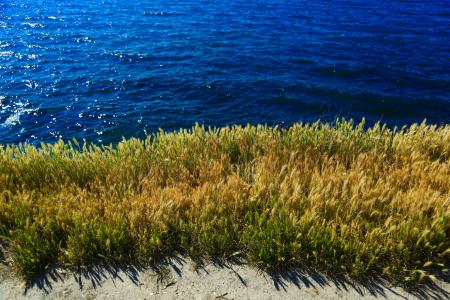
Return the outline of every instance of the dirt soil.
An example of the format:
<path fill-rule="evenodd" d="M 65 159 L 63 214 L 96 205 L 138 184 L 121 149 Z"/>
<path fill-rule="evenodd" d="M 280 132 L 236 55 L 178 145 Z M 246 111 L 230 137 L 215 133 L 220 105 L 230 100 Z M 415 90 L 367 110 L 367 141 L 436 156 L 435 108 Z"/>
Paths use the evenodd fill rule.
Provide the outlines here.
<path fill-rule="evenodd" d="M 450 282 L 439 282 L 417 292 L 408 292 L 398 287 L 392 288 L 384 281 L 368 283 L 364 285 L 355 284 L 348 280 L 328 277 L 314 272 L 307 272 L 296 270 L 290 270 L 282 273 L 272 274 L 263 273 L 250 267 L 242 265 L 225 266 L 211 263 L 201 268 L 195 268 L 193 263 L 187 259 L 180 258 L 171 260 L 168 264 L 156 270 L 133 267 L 123 268 L 98 268 L 87 271 L 76 272 L 59 269 L 54 270 L 43 275 L 27 286 L 13 271 L 11 267 L 0 264 L 0 299 L 185 299 L 339 299 L 384 299 L 413 299 L 417 298 L 450 299 Z"/>

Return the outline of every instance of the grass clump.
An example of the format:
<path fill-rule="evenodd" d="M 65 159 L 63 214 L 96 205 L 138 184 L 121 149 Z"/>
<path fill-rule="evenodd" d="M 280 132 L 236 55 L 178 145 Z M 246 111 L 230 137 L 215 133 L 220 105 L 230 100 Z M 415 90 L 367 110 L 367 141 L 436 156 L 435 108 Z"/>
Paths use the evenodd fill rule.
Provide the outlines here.
<path fill-rule="evenodd" d="M 397 283 L 417 283 L 428 278 L 448 273 L 450 253 L 450 127 L 421 124 L 392 130 L 379 124 L 365 130 L 365 124 L 342 120 L 333 125 L 319 123 L 294 125 L 288 128 L 260 126 L 205 128 L 201 126 L 170 133 L 160 132 L 144 140 L 130 139 L 113 146 L 79 145 L 76 141 L 42 145 L 38 147 L 25 144 L 4 146 L 0 150 L 0 242 L 7 251 L 22 274 L 28 278 L 56 263 L 68 266 L 139 262 L 149 263 L 159 257 L 175 252 L 188 254 L 195 258 L 217 256 L 227 258 L 239 255 L 252 264 L 264 269 L 272 269 L 288 266 L 304 266 L 326 272 L 341 273 L 360 280 L 380 273 Z"/>

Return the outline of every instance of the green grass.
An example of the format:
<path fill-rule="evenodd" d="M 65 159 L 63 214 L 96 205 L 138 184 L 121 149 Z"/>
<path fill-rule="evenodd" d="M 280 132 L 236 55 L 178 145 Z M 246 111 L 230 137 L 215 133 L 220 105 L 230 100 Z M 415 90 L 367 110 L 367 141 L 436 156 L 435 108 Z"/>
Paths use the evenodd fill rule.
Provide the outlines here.
<path fill-rule="evenodd" d="M 238 255 L 251 264 L 266 270 L 290 266 L 308 267 L 324 272 L 345 274 L 357 280 L 381 274 L 395 283 L 412 284 L 448 273 L 450 253 L 450 127 L 421 124 L 399 129 L 390 129 L 379 124 L 364 130 L 364 125 L 342 120 L 333 125 L 319 123 L 294 125 L 286 129 L 261 126 L 206 128 L 200 126 L 172 133 L 160 132 L 144 140 L 130 139 L 113 146 L 80 145 L 75 141 L 52 144 L 5 146 L 0 150 L 0 242 L 20 273 L 28 279 L 56 263 L 69 267 L 122 263 L 153 263 L 157 258 L 177 252 L 197 259 L 213 257 L 230 258 Z"/>

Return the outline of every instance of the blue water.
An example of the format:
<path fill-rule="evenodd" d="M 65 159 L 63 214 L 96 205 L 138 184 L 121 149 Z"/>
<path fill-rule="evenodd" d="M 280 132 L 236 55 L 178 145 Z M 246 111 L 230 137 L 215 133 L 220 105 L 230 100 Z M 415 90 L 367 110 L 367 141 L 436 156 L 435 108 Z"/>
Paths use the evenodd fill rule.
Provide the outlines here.
<path fill-rule="evenodd" d="M 102 1 L 82 0 L 49 1 L 37 0 L 0 0 L 0 143 L 53 141 L 61 137 L 104 143 L 117 142 L 123 137 L 141 137 L 160 128 L 170 130 L 192 126 L 196 121 L 208 125 L 259 123 L 287 125 L 296 121 L 332 120 L 341 116 L 359 119 L 363 116 L 371 123 L 380 119 L 392 126 L 420 122 L 426 117 L 430 123 L 450 124 L 450 2 L 440 0 L 414 1 L 346 0 L 230 0 L 226 1 L 176 0 L 106 0 Z"/>

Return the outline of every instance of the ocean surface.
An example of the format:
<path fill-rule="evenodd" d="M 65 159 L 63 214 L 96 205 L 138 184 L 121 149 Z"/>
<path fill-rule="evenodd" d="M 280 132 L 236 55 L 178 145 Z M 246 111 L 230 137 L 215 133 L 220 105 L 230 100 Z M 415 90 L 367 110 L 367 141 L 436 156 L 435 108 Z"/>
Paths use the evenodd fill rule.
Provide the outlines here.
<path fill-rule="evenodd" d="M 425 118 L 431 123 L 450 124 L 450 1 L 435 0 L 421 1 L 339 0 L 230 0 L 226 1 L 176 0 L 107 0 L 103 1 L 81 0 L 50 1 L 34 0 L 0 0 L 0 144 L 25 142 L 36 143 L 75 138 L 96 143 L 115 143 L 125 137 L 142 137 L 161 128 L 168 130 L 191 127 L 195 122 L 215 126 L 234 124 L 258 123 L 287 125 L 297 121 L 309 122 L 317 120 L 332 121 L 339 116 L 360 120 L 364 116 L 369 124 L 380 120 L 392 126 L 421 122 Z"/>

